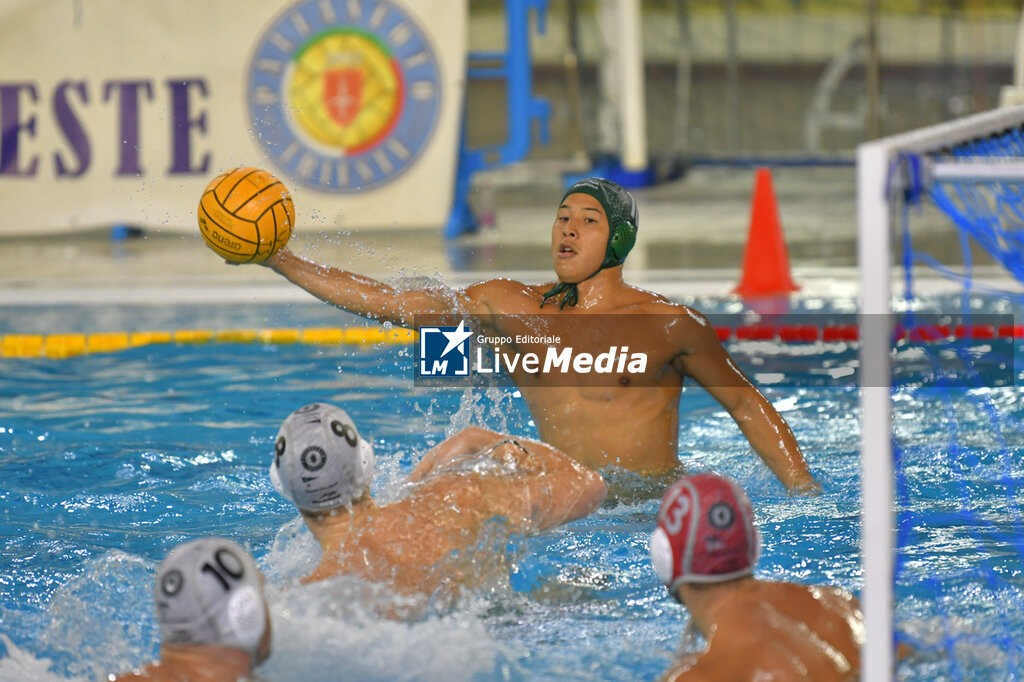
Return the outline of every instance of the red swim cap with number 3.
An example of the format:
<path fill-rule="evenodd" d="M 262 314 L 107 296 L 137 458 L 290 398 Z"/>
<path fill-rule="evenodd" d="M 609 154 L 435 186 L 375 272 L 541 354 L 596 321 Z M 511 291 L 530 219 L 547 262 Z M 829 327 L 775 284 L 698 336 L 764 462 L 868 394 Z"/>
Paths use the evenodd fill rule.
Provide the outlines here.
<path fill-rule="evenodd" d="M 679 479 L 664 495 L 659 509 L 657 527 L 650 537 L 650 551 L 653 566 L 661 581 L 674 593 L 679 584 L 720 582 L 751 574 L 759 556 L 759 539 L 749 498 L 735 482 L 714 474 L 697 474 Z"/>

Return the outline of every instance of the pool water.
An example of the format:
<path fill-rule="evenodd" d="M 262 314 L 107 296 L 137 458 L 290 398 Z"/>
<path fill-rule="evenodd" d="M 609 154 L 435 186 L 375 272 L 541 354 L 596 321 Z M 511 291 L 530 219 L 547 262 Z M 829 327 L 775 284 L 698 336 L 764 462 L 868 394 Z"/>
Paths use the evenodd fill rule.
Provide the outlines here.
<path fill-rule="evenodd" d="M 267 472 L 277 428 L 288 412 L 311 401 L 331 402 L 347 410 L 378 453 L 373 493 L 387 500 L 424 450 L 470 423 L 532 437 L 536 433 L 522 401 L 510 390 L 414 388 L 410 348 L 216 343 L 155 345 L 57 360 L 0 358 L 0 679 L 94 679 L 142 664 L 158 653 L 151 594 L 154 567 L 173 545 L 202 534 L 223 534 L 249 547 L 268 577 L 274 654 L 257 672 L 267 680 L 656 680 L 678 649 L 697 650 L 702 642 L 685 634 L 688 614 L 668 596 L 650 565 L 646 547 L 662 489 L 615 469 L 605 471 L 612 493 L 597 513 L 542 536 L 523 539 L 504 536 L 499 526 L 470 558 L 489 579 L 457 603 L 417 603 L 412 621 L 394 622 L 376 614 L 394 596 L 347 577 L 307 587 L 296 582 L 318 562 L 318 550 L 291 504 L 273 492 Z M 1023 626 L 1019 486 L 1024 450 L 1019 391 L 1012 386 L 932 392 L 911 377 L 893 400 L 904 472 L 900 503 L 908 513 L 897 585 L 897 625 L 920 651 L 900 668 L 901 680 L 1002 679 L 1020 671 Z M 765 388 L 765 392 L 792 426 L 825 492 L 814 498 L 791 498 L 751 451 L 729 416 L 702 389 L 686 389 L 681 406 L 680 457 L 688 469 L 727 472 L 748 489 L 765 542 L 757 576 L 861 589 L 858 392 L 854 387 L 809 383 Z M 0 310 L 0 329 L 6 332 L 338 324 L 338 313 L 322 305 L 230 308 Z M 824 356 L 839 364 L 856 359 L 855 345 L 841 344 L 787 357 L 787 372 L 813 374 Z M 730 346 L 741 366 L 756 365 L 766 352 L 763 343 Z M 728 302 L 700 301 L 697 306 L 728 312 Z"/>

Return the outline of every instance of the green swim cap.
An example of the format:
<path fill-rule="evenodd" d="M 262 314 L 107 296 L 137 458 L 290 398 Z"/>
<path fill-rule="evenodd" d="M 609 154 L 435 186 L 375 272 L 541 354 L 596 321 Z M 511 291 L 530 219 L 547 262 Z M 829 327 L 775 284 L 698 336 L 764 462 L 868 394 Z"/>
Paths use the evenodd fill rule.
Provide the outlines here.
<path fill-rule="evenodd" d="M 634 198 L 625 188 L 607 179 L 594 177 L 581 180 L 572 185 L 562 197 L 562 203 L 570 195 L 580 193 L 589 195 L 598 200 L 605 212 L 609 225 L 609 233 L 605 257 L 600 267 L 586 279 L 591 278 L 603 269 L 622 265 L 626 257 L 635 244 L 638 224 L 638 211 Z M 542 306 L 553 296 L 566 292 L 560 304 L 560 310 L 567 306 L 575 306 L 578 301 L 577 283 L 560 282 L 543 294 Z"/>

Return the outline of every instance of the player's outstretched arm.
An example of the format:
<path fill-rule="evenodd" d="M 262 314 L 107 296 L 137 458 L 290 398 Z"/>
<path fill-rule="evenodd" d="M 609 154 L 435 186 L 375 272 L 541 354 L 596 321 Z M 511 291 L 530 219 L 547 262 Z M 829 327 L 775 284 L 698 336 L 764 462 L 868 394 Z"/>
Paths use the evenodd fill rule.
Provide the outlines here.
<path fill-rule="evenodd" d="M 481 502 L 495 514 L 503 516 L 518 532 L 539 532 L 586 515 L 598 507 L 605 498 L 606 486 L 601 476 L 549 445 L 519 437 L 515 437 L 478 427 L 468 427 L 425 453 L 406 481 L 410 483 L 429 481 L 453 472 L 470 473 L 477 471 L 483 474 L 475 483 L 484 496 Z M 493 470 L 479 465 L 487 458 L 498 466 Z"/>
<path fill-rule="evenodd" d="M 510 440 L 509 436 L 487 429 L 473 426 L 465 428 L 424 453 L 420 461 L 407 478 L 407 482 L 416 483 L 444 471 L 449 466 L 468 456 L 483 452 L 488 447 Z"/>
<path fill-rule="evenodd" d="M 482 459 L 491 458 L 505 474 L 501 476 L 488 476 L 482 484 L 490 489 L 486 503 L 493 512 L 504 517 L 518 530 L 540 532 L 568 521 L 585 516 L 598 507 L 605 498 L 606 487 L 602 477 L 555 448 L 537 441 L 515 437 L 478 427 L 469 427 L 446 440 L 425 454 L 408 479 L 410 483 L 428 480 L 459 468 L 462 462 L 472 462 L 472 469 L 477 469 Z"/>
<path fill-rule="evenodd" d="M 820 491 L 820 486 L 812 475 L 790 426 L 774 407 L 756 387 L 747 388 L 727 387 L 708 389 L 711 394 L 721 403 L 734 419 L 751 446 L 787 489 L 793 492 L 808 493 Z"/>
<path fill-rule="evenodd" d="M 262 263 L 319 299 L 353 313 L 383 322 L 390 322 L 399 326 L 412 327 L 415 314 L 441 314 L 449 312 L 468 303 L 459 299 L 466 298 L 464 293 L 449 289 L 401 291 L 382 282 L 338 268 L 319 264 L 299 256 L 284 247 Z"/>
<path fill-rule="evenodd" d="M 516 438 L 508 450 L 509 455 L 516 460 L 520 470 L 513 483 L 524 487 L 524 496 L 528 503 L 527 530 L 541 532 L 562 524 L 588 515 L 602 503 L 607 493 L 606 485 L 600 474 L 586 467 L 554 447 L 537 441 Z"/>
<path fill-rule="evenodd" d="M 694 321 L 692 317 L 685 344 L 685 350 L 675 361 L 677 370 L 691 377 L 707 390 L 731 415 L 754 450 L 789 491 L 807 493 L 821 490 L 811 473 L 793 432 L 783 417 L 738 367 L 719 341 L 712 326 L 705 320 L 699 323 Z"/>

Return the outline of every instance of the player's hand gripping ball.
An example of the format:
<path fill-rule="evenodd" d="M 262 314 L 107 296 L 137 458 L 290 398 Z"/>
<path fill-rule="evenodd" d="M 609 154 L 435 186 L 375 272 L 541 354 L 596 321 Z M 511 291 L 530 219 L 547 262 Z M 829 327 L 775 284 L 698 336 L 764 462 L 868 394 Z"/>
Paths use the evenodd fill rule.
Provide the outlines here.
<path fill-rule="evenodd" d="M 198 221 L 201 233 L 208 247 L 228 261 L 236 263 L 261 263 L 282 248 L 288 242 L 295 220 L 295 210 L 290 194 L 283 183 L 267 171 L 250 167 L 240 167 L 222 173 L 206 187 L 199 202 Z"/>

